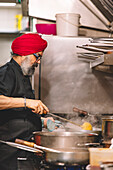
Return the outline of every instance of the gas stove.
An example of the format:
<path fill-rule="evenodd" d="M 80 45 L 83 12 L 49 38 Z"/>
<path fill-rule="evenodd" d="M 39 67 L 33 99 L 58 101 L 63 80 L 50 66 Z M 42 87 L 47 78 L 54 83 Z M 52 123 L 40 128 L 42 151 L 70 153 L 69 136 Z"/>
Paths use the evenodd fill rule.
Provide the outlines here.
<path fill-rule="evenodd" d="M 57 170 L 85 170 L 86 169 L 86 165 L 82 165 L 72 164 L 73 165 L 69 164 L 71 165 L 67 164 L 59 163 L 58 164 L 56 163 L 52 164 L 48 163 L 44 162 L 46 163 L 41 164 L 40 170 L 54 170 L 52 169 Z"/>

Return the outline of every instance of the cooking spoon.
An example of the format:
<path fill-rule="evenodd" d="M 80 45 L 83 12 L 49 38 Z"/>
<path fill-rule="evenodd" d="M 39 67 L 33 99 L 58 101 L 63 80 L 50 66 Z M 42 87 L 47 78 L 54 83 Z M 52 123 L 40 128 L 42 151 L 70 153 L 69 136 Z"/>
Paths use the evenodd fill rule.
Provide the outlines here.
<path fill-rule="evenodd" d="M 80 125 L 74 122 L 67 119 L 61 117 L 54 114 L 53 113 L 47 113 L 50 114 L 50 115 L 63 120 L 75 125 L 80 127 L 84 130 L 92 130 L 92 125 L 88 122 L 84 122 L 83 125 Z"/>

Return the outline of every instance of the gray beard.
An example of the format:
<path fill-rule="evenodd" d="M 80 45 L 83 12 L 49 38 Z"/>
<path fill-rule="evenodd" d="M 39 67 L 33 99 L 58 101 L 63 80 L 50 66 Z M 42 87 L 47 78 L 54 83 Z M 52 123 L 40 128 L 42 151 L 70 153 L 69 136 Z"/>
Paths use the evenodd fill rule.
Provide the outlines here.
<path fill-rule="evenodd" d="M 31 67 L 29 58 L 26 58 L 21 65 L 21 67 L 22 71 L 25 76 L 32 76 L 33 75 L 35 71 L 35 67 L 39 66 L 38 65 L 38 63 L 34 63 Z"/>

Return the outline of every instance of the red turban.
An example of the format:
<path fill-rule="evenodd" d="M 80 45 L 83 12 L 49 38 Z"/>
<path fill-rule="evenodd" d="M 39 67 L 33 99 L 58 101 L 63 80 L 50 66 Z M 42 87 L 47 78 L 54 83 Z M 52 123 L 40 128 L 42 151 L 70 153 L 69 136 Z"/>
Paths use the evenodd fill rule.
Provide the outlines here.
<path fill-rule="evenodd" d="M 12 43 L 11 50 L 12 48 L 12 52 L 21 56 L 24 56 L 39 52 L 44 50 L 47 46 L 47 41 L 41 38 L 38 34 L 30 33 L 29 34 L 25 34 L 21 36 L 16 38 Z"/>

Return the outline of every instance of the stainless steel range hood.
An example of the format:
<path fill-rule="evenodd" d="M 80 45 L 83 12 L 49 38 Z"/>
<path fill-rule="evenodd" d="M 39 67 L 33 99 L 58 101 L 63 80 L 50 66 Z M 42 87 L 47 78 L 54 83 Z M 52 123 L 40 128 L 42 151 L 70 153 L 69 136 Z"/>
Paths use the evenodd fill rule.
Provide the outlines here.
<path fill-rule="evenodd" d="M 92 2 L 99 10 L 107 19 L 110 23 L 113 22 L 113 1 L 111 0 L 91 0 Z"/>

